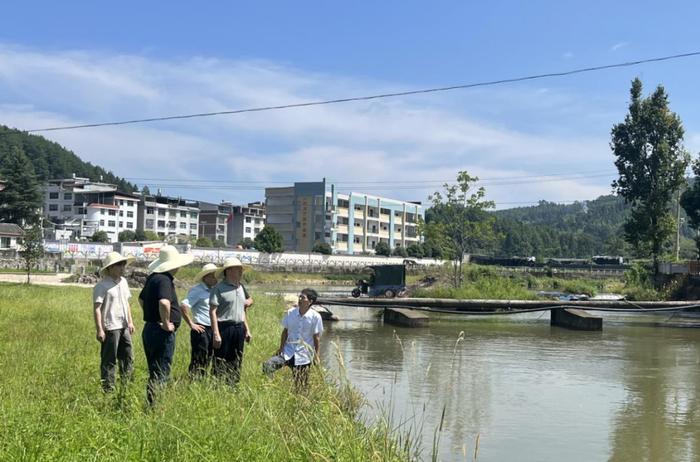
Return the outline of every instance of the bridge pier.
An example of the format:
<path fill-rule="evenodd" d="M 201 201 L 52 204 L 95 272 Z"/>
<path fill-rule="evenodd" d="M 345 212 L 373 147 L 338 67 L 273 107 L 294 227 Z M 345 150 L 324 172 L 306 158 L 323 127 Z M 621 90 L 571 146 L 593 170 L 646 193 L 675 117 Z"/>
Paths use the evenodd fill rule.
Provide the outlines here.
<path fill-rule="evenodd" d="M 583 310 L 571 308 L 550 309 L 550 325 L 575 330 L 602 330 L 602 317 L 594 316 Z"/>
<path fill-rule="evenodd" d="M 385 323 L 405 327 L 423 327 L 428 325 L 429 321 L 429 317 L 425 314 L 415 310 L 400 308 L 385 308 L 383 315 L 383 319 Z"/>

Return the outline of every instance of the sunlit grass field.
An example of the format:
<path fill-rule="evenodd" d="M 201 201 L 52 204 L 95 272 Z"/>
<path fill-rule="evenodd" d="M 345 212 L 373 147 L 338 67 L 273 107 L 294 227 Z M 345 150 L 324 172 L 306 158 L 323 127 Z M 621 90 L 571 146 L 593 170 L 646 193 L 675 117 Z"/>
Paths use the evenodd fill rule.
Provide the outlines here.
<path fill-rule="evenodd" d="M 345 387 L 338 387 L 319 369 L 315 369 L 308 390 L 301 392 L 295 390 L 289 370 L 281 370 L 271 381 L 261 374 L 261 363 L 276 351 L 279 340 L 279 321 L 286 306 L 280 299 L 252 294 L 256 301 L 249 314 L 253 340 L 246 348 L 241 382 L 235 389 L 211 379 L 193 382 L 186 377 L 189 354 L 189 328 L 183 323 L 179 331 L 171 384 L 162 394 L 156 407 L 149 411 L 144 407 L 147 370 L 140 334 L 142 329 L 141 310 L 135 300 L 132 305 L 137 331 L 134 336 L 135 380 L 110 395 L 103 394 L 99 382 L 99 345 L 95 338 L 91 310 L 91 290 L 87 288 L 29 286 L 22 284 L 1 284 L 0 292 L 0 461 L 226 461 L 249 460 L 281 461 L 334 460 L 380 461 L 403 460 L 407 457 L 382 427 L 366 428 L 353 416 L 358 404 L 357 397 Z"/>

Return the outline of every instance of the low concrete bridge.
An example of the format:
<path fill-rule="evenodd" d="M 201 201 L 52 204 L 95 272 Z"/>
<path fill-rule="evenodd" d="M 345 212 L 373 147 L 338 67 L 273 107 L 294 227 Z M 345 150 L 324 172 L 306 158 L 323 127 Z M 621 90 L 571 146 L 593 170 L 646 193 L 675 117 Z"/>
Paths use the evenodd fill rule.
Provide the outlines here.
<path fill-rule="evenodd" d="M 700 304 L 686 301 L 643 301 L 639 302 L 603 300 L 585 301 L 529 300 L 487 300 L 465 299 L 407 298 L 392 299 L 382 298 L 361 298 L 340 297 L 336 298 L 322 298 L 317 301 L 321 305 L 330 305 L 356 307 L 366 307 L 384 309 L 384 322 L 413 327 L 427 325 L 429 317 L 424 313 L 445 313 L 467 315 L 503 315 L 542 311 L 551 311 L 551 325 L 578 330 L 602 330 L 602 318 L 590 314 L 583 310 L 628 313 L 641 313 L 675 312 L 700 309 Z M 700 318 L 694 323 L 683 323 L 685 327 L 700 327 Z M 410 311 L 424 312 L 420 315 L 407 315 Z"/>

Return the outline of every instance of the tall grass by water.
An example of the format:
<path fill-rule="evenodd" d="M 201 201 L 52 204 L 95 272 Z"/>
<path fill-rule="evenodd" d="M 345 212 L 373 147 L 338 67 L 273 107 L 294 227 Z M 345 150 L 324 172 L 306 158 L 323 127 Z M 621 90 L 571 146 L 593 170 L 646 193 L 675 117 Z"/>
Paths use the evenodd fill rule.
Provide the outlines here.
<path fill-rule="evenodd" d="M 254 295 L 256 302 L 249 312 L 253 341 L 246 349 L 241 381 L 235 390 L 213 379 L 191 382 L 186 372 L 189 357 L 189 329 L 184 323 L 179 331 L 171 384 L 162 394 L 156 407 L 148 412 L 144 407 L 147 372 L 141 339 L 141 310 L 135 302 L 132 307 L 137 327 L 134 342 L 136 372 L 133 382 L 108 395 L 103 394 L 99 382 L 99 345 L 95 339 L 91 310 L 91 292 L 89 288 L 31 286 L 16 284 L 1 284 L 0 289 L 0 452 L 1 461 L 75 461 L 79 460 L 124 461 L 218 461 L 251 460 L 280 461 L 332 460 L 383 461 L 404 460 L 409 457 L 382 425 L 367 427 L 354 418 L 359 400 L 347 386 L 336 387 L 318 368 L 313 371 L 308 391 L 296 391 L 289 371 L 281 370 L 271 381 L 260 373 L 261 362 L 275 352 L 279 341 L 279 320 L 285 307 L 279 298 Z"/>

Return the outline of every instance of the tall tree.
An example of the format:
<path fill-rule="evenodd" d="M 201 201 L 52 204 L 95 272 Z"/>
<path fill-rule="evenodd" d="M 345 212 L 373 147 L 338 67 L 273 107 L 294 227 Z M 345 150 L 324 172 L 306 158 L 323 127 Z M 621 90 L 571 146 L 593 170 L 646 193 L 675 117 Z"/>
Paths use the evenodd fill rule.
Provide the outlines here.
<path fill-rule="evenodd" d="M 612 129 L 611 148 L 616 158 L 615 163 L 620 177 L 611 184 L 632 208 L 624 227 L 625 238 L 641 255 L 651 255 L 656 272 L 659 257 L 674 230 L 675 221 L 669 207 L 672 197 L 684 183 L 684 174 L 690 159 L 682 144 L 684 131 L 680 118 L 669 109 L 668 96 L 660 84 L 649 97 L 642 97 L 642 82 L 637 78 L 632 82 L 629 112 L 622 123 L 616 124 Z"/>
<path fill-rule="evenodd" d="M 256 236 L 254 240 L 255 248 L 259 251 L 265 253 L 273 253 L 282 252 L 283 248 L 283 239 L 281 234 L 276 229 L 271 226 L 265 226 Z"/>
<path fill-rule="evenodd" d="M 497 234 L 494 229 L 494 216 L 486 211 L 495 207 L 494 201 L 485 200 L 485 189 L 481 186 L 473 193 L 473 185 L 478 181 L 477 177 L 470 176 L 466 170 L 458 173 L 456 185 L 444 184 L 444 193 L 436 192 L 429 197 L 432 202 L 432 209 L 430 220 L 420 226 L 424 236 L 431 241 L 439 243 L 442 255 L 453 261 L 453 283 L 455 287 L 459 287 L 464 279 L 462 270 L 465 254 L 483 250 L 491 246 L 497 239 Z"/>
<path fill-rule="evenodd" d="M 690 226 L 696 230 L 695 242 L 697 249 L 697 257 L 700 258 L 700 158 L 693 163 L 693 170 L 696 176 L 690 187 L 683 192 L 680 203 L 687 215 Z"/>
<path fill-rule="evenodd" d="M 42 204 L 42 197 L 32 163 L 20 148 L 15 146 L 9 152 L 4 155 L 0 164 L 0 177 L 5 181 L 6 185 L 0 196 L 0 221 L 15 223 L 21 226 L 36 223 L 40 216 L 40 208 Z"/>
<path fill-rule="evenodd" d="M 42 228 L 37 224 L 24 228 L 24 234 L 21 240 L 21 249 L 18 253 L 24 262 L 25 269 L 27 276 L 27 284 L 29 284 L 31 272 L 38 262 L 44 255 L 43 236 Z"/>

